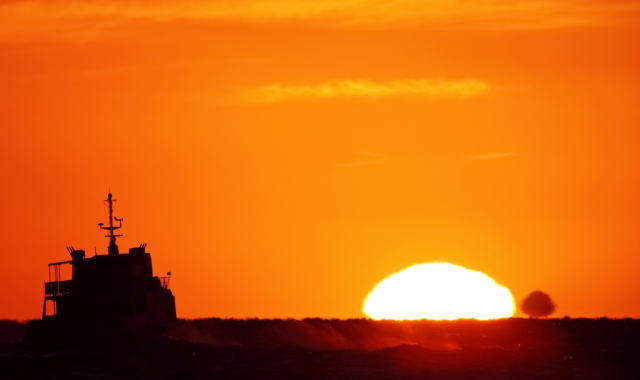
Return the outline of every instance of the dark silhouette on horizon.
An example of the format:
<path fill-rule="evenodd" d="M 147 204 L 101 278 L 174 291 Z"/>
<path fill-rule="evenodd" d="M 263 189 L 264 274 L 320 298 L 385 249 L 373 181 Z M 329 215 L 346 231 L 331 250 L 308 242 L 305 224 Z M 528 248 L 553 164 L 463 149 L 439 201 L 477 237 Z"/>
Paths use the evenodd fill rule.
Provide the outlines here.
<path fill-rule="evenodd" d="M 176 321 L 175 299 L 169 287 L 170 272 L 167 277 L 153 276 L 151 255 L 146 250 L 146 243 L 130 249 L 128 253 L 120 253 L 116 240 L 122 234 L 115 234 L 115 230 L 122 228 L 122 218 L 118 218 L 113 215 L 113 198 L 110 192 L 105 201 L 108 207 L 108 227 L 99 222 L 100 228 L 109 232 L 105 237 L 109 238 L 108 254 L 86 257 L 84 250 L 67 247 L 72 260 L 49 263 L 49 279 L 45 284 L 45 295 L 41 321 L 33 321 L 30 327 L 36 335 L 43 330 L 60 332 L 84 324 L 88 327 L 87 331 L 91 332 L 106 326 L 133 328 L 143 328 L 166 325 Z M 63 267 L 71 265 L 71 279 L 62 279 Z M 114 226 L 114 220 L 120 224 Z"/>
<path fill-rule="evenodd" d="M 541 291 L 532 291 L 523 301 L 521 307 L 522 311 L 528 315 L 532 318 L 539 318 L 548 316 L 552 314 L 555 310 L 556 306 L 549 295 Z"/>
<path fill-rule="evenodd" d="M 25 326 L 16 322 L 0 321 L 0 378 L 65 380 L 72 379 L 194 379 L 349 379 L 422 379 L 426 380 L 447 379 L 511 380 L 568 379 L 596 380 L 605 379 L 639 379 L 640 375 L 637 354 L 640 350 L 640 320 L 624 319 L 540 319 L 516 318 L 486 321 L 470 320 L 444 321 L 377 321 L 365 319 L 340 320 L 315 318 L 302 320 L 214 319 L 180 320 L 161 335 L 129 335 L 108 341 L 93 339 L 61 348 L 21 343 L 18 338 Z"/>

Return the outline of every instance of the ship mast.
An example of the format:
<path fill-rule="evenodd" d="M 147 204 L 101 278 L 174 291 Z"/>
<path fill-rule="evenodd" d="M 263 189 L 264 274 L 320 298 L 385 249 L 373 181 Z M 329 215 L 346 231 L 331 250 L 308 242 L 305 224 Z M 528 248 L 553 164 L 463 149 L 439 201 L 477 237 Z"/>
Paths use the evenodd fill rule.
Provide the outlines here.
<path fill-rule="evenodd" d="M 124 235 L 120 234 L 115 234 L 114 231 L 118 229 L 122 228 L 122 224 L 123 218 L 118 218 L 113 216 L 113 202 L 116 201 L 112 199 L 112 194 L 108 192 L 108 198 L 104 201 L 108 204 L 109 214 L 109 226 L 105 228 L 103 223 L 98 224 L 101 229 L 109 231 L 109 234 L 104 236 L 109 238 L 108 255 L 119 255 L 119 249 L 116 243 L 116 238 Z M 118 226 L 114 226 L 114 220 L 120 223 Z"/>

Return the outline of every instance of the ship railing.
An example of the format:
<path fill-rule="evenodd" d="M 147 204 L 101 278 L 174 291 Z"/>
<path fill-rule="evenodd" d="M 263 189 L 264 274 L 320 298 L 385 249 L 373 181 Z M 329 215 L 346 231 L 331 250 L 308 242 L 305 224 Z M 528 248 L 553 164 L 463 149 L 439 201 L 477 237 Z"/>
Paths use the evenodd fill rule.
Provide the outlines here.
<path fill-rule="evenodd" d="M 71 292 L 72 284 L 72 280 L 68 280 L 64 281 L 55 281 L 45 282 L 45 296 L 60 296 L 68 294 Z"/>
<path fill-rule="evenodd" d="M 170 287 L 170 281 L 171 277 L 169 276 L 164 276 L 162 277 L 158 277 L 160 284 L 162 288 L 169 289 Z"/>

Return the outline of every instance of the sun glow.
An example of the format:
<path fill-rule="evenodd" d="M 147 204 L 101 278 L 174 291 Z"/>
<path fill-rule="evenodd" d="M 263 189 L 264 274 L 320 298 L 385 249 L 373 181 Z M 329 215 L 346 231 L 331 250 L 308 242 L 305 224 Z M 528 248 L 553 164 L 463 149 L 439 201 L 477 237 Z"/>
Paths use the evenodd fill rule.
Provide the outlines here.
<path fill-rule="evenodd" d="M 419 319 L 451 320 L 463 318 L 468 318 L 484 320 L 510 317 L 514 314 L 515 306 L 512 294 L 507 288 L 498 284 L 485 274 L 448 263 L 428 263 L 415 265 L 391 275 L 382 281 L 372 290 L 364 301 L 363 312 L 368 316 L 374 319 L 412 320 Z"/>

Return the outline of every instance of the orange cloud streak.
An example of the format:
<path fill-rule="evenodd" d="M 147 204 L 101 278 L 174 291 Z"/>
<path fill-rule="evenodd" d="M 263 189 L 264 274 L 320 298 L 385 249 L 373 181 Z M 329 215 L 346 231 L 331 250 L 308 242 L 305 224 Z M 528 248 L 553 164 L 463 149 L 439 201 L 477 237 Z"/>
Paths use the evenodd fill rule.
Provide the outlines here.
<path fill-rule="evenodd" d="M 398 0 L 391 2 L 381 2 L 373 0 L 328 0 L 320 2 L 310 2 L 294 0 L 191 0 L 178 2 L 165 0 L 151 1 L 138 0 L 126 1 L 111 0 L 99 1 L 19 1 L 6 2 L 0 6 L 0 35 L 55 37 L 46 35 L 45 31 L 58 31 L 69 37 L 78 31 L 88 29 L 91 34 L 127 19 L 145 19 L 157 21 L 190 20 L 209 20 L 255 22 L 302 21 L 324 26 L 348 28 L 409 28 L 418 26 L 445 29 L 538 29 L 610 24 L 614 19 L 617 26 L 623 23 L 629 24 L 628 13 L 640 11 L 640 3 L 620 0 L 601 1 L 545 0 Z M 61 21 L 77 21 L 75 26 L 66 25 L 62 28 Z"/>
<path fill-rule="evenodd" d="M 350 100 L 372 100 L 382 98 L 402 97 L 431 99 L 436 98 L 467 98 L 477 96 L 486 93 L 489 89 L 489 85 L 485 82 L 474 80 L 462 80 L 458 81 L 423 79 L 410 79 L 382 82 L 378 82 L 370 80 L 349 80 L 337 80 L 318 84 L 304 85 L 274 84 L 248 89 L 240 93 L 239 98 L 241 102 L 250 103 L 272 103 L 293 101 Z"/>

